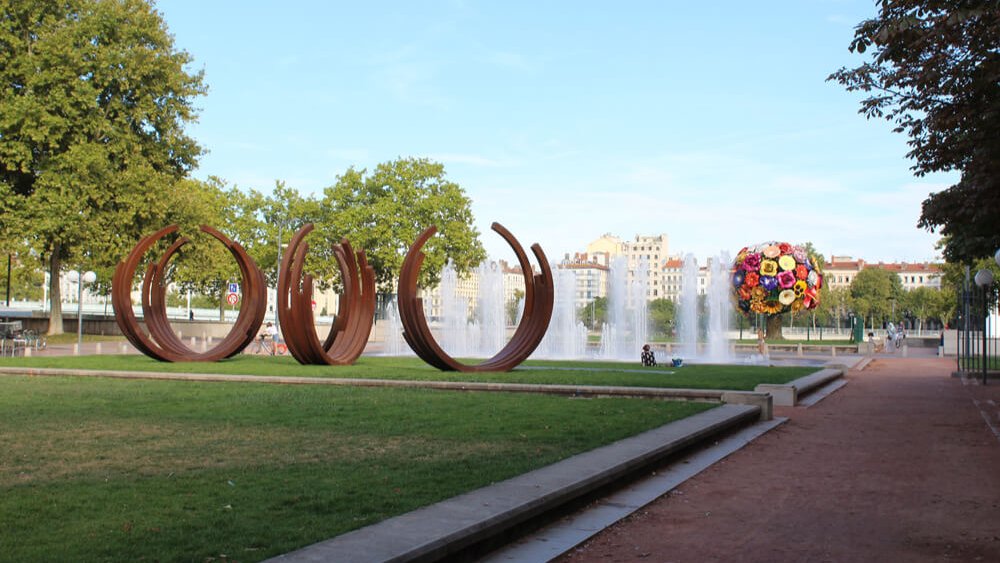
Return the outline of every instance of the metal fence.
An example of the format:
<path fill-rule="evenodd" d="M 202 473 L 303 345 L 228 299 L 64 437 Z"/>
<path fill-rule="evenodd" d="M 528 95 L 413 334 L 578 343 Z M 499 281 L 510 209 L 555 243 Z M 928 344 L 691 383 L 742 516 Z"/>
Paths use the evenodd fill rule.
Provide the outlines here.
<path fill-rule="evenodd" d="M 965 286 L 959 296 L 958 313 L 958 354 L 957 358 L 958 370 L 972 376 L 981 377 L 984 385 L 989 377 L 997 377 L 1000 370 L 1000 346 L 998 346 L 1000 326 L 1000 308 L 998 308 L 998 284 L 994 283 L 984 287 L 978 287 L 967 280 Z"/>

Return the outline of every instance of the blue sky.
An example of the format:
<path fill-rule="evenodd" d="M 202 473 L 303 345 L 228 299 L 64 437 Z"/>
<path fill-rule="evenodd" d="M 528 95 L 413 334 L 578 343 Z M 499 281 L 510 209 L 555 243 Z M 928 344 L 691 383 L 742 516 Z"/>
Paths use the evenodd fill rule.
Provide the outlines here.
<path fill-rule="evenodd" d="M 526 245 L 538 241 L 552 260 L 580 250 L 605 232 L 629 239 L 638 234 L 668 234 L 671 253 L 693 253 L 700 258 L 765 240 L 811 241 L 823 255 L 850 255 L 871 261 L 934 260 L 937 236 L 916 228 L 922 199 L 956 181 L 956 175 L 913 177 L 904 134 L 893 134 L 887 121 L 868 121 L 857 113 L 859 98 L 825 78 L 841 66 L 856 66 L 862 59 L 847 50 L 856 23 L 875 14 L 875 1 L 833 0 L 678 2 L 503 1 L 391 2 L 160 0 L 157 5 L 180 48 L 194 56 L 193 70 L 203 69 L 210 93 L 197 101 L 201 117 L 188 131 L 209 151 L 195 175 L 220 177 L 241 187 L 269 191 L 278 179 L 305 193 L 319 193 L 349 167 L 366 168 L 400 157 L 425 157 L 445 163 L 448 176 L 469 194 L 484 244 L 495 257 L 510 253 L 488 224 L 502 222 Z"/>

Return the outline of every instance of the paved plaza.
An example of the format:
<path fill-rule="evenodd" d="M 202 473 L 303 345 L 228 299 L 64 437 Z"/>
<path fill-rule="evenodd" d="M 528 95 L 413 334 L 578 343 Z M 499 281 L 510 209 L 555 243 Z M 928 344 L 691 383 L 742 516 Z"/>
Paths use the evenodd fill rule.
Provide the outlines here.
<path fill-rule="evenodd" d="M 1000 381 L 992 380 L 984 387 L 979 381 L 951 377 L 955 359 L 879 357 L 862 371 L 850 371 L 847 385 L 814 406 L 775 408 L 775 414 L 790 420 L 564 556 L 560 561 L 576 563 L 640 561 L 1000 561 Z"/>

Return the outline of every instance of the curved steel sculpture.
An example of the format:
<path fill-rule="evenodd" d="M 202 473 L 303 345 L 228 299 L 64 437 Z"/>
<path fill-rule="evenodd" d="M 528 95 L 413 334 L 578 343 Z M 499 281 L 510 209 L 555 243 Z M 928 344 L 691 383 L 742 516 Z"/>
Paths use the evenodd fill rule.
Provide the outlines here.
<path fill-rule="evenodd" d="M 307 223 L 292 237 L 279 269 L 276 310 L 289 352 L 302 364 L 323 365 L 350 365 L 363 353 L 373 324 L 376 304 L 374 270 L 368 263 L 363 250 L 355 252 L 345 237 L 339 245 L 333 245 L 333 251 L 340 270 L 343 287 L 339 303 L 339 313 L 325 341 L 321 344 L 316 333 L 312 305 L 312 276 L 303 272 L 308 245 L 303 239 L 315 226 Z"/>
<path fill-rule="evenodd" d="M 259 268 L 242 247 L 215 229 L 203 224 L 200 229 L 224 244 L 235 259 L 240 270 L 244 301 L 234 326 L 220 344 L 205 352 L 196 352 L 185 346 L 172 330 L 166 314 L 166 286 L 163 278 L 169 261 L 178 250 L 191 240 L 185 237 L 180 238 L 169 247 L 159 261 L 150 264 L 142 282 L 142 307 L 148 336 L 140 327 L 132 308 L 131 289 L 136 270 L 146 251 L 165 236 L 178 230 L 178 225 L 170 225 L 142 239 L 116 268 L 112 283 L 112 301 L 117 324 L 130 343 L 146 355 L 164 362 L 215 361 L 236 355 L 253 341 L 264 319 L 266 303 L 266 282 Z"/>
<path fill-rule="evenodd" d="M 532 274 L 531 265 L 522 247 L 513 235 L 499 223 L 494 222 L 491 228 L 502 236 L 515 252 L 525 280 L 525 300 L 523 316 L 512 338 L 503 349 L 490 359 L 475 365 L 466 365 L 456 360 L 441 349 L 431 333 L 425 317 L 421 299 L 417 297 L 417 279 L 425 256 L 421 250 L 428 239 L 437 232 L 435 225 L 426 229 L 408 251 L 400 273 L 398 293 L 398 306 L 404 330 L 404 338 L 415 353 L 427 363 L 444 371 L 478 372 L 493 371 L 509 371 L 528 358 L 544 337 L 552 315 L 554 296 L 553 276 L 548 261 L 539 245 L 534 243 L 531 248 L 540 266 L 541 274 Z"/>

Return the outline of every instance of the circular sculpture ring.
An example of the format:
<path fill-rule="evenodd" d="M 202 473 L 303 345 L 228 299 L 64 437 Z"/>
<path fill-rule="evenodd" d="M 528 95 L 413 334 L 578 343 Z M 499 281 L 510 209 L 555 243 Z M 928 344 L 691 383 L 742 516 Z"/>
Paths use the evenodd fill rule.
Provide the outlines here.
<path fill-rule="evenodd" d="M 171 257 L 190 240 L 185 237 L 180 238 L 171 245 L 158 262 L 151 263 L 143 279 L 141 295 L 143 313 L 148 335 L 141 329 L 132 308 L 131 289 L 137 267 L 146 251 L 162 238 L 178 230 L 178 225 L 171 225 L 141 239 L 126 258 L 116 266 L 112 284 L 112 301 L 117 324 L 130 343 L 146 355 L 161 361 L 172 362 L 197 361 L 215 361 L 236 355 L 254 340 L 264 318 L 266 301 L 266 282 L 259 268 L 242 247 L 215 229 L 204 225 L 199 228 L 224 244 L 235 259 L 240 270 L 244 301 L 234 326 L 220 344 L 205 352 L 198 353 L 185 346 L 172 330 L 166 314 L 166 287 L 163 277 Z"/>
<path fill-rule="evenodd" d="M 339 313 L 325 341 L 321 344 L 314 329 L 315 323 L 312 309 L 313 277 L 308 274 L 303 275 L 305 256 L 309 248 L 303 239 L 315 227 L 308 223 L 295 233 L 282 260 L 277 287 L 277 314 L 282 327 L 288 350 L 301 364 L 322 365 L 350 365 L 363 353 L 373 324 L 376 303 L 375 294 L 374 269 L 369 265 L 363 250 L 355 253 L 345 237 L 339 245 L 333 245 L 333 251 L 340 270 L 343 287 L 339 303 Z"/>
<path fill-rule="evenodd" d="M 413 351 L 427 363 L 444 371 L 478 372 L 493 371 L 509 371 L 528 358 L 542 340 L 550 322 L 553 309 L 554 295 L 553 276 L 548 262 L 540 246 L 534 243 L 531 248 L 540 266 L 541 274 L 532 274 L 532 267 L 521 245 L 509 231 L 498 223 L 494 222 L 491 227 L 506 240 L 517 256 L 525 281 L 525 303 L 522 318 L 513 336 L 504 348 L 493 357 L 477 365 L 466 365 L 459 362 L 442 350 L 431 333 L 425 317 L 421 299 L 417 297 L 417 279 L 425 256 L 421 250 L 428 239 L 436 233 L 436 227 L 432 226 L 425 230 L 410 248 L 403 263 L 399 281 L 398 296 L 398 306 L 404 330 L 403 336 Z"/>

